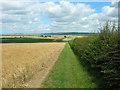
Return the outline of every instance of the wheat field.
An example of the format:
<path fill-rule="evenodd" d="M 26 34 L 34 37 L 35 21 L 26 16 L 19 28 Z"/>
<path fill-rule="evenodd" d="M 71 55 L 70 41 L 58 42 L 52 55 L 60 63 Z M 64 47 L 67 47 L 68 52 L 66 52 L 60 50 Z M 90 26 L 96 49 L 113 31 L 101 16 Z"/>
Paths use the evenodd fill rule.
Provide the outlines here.
<path fill-rule="evenodd" d="M 59 55 L 65 44 L 66 43 L 10 43 L 7 44 L 2 44 L 2 87 L 5 88 L 16 88 L 25 87 L 24 84 L 25 83 L 29 81 L 36 73 L 40 71 L 44 68 L 48 67 L 51 61 L 56 60 Z"/>

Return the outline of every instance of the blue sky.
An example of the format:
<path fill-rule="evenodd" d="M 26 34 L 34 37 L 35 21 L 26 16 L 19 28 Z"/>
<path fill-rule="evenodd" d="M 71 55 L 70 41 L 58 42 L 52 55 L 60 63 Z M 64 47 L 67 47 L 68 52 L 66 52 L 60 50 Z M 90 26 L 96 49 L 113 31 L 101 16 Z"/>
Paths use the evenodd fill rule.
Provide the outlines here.
<path fill-rule="evenodd" d="M 45 17 L 43 17 L 40 19 L 44 24 L 48 24 L 48 25 L 52 23 L 52 22 L 49 18 Z"/>
<path fill-rule="evenodd" d="M 117 21 L 117 6 L 117 2 L 113 2 L 116 0 L 114 0 L 111 2 L 72 2 L 59 0 L 59 2 L 45 1 L 47 2 L 42 3 L 38 0 L 25 0 L 27 1 L 21 0 L 11 0 L 13 1 L 7 0 L 3 0 L 0 4 L 2 3 L 2 8 L 0 8 L 2 11 L 0 14 L 3 16 L 0 16 L 0 20 L 3 22 L 0 22 L 0 28 L 3 30 L 0 33 L 6 34 L 13 33 L 41 33 L 46 32 L 44 33 L 51 32 L 96 32 L 101 24 L 105 25 L 103 24 L 108 20 L 112 22 Z M 114 7 L 109 7 L 112 5 Z M 55 1 L 57 0 L 53 0 Z"/>
<path fill-rule="evenodd" d="M 111 4 L 111 2 L 82 2 L 89 5 L 92 6 L 90 7 L 96 10 L 95 12 L 97 13 L 101 13 L 102 12 L 102 8 L 105 6 L 110 6 Z"/>

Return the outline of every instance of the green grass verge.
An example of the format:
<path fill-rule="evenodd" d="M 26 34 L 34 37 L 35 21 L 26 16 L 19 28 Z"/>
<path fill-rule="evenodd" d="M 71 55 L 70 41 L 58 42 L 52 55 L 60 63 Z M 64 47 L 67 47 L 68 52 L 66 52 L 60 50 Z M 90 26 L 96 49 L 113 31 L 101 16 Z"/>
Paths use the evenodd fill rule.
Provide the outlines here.
<path fill-rule="evenodd" d="M 95 88 L 99 87 L 97 85 L 97 80 L 95 80 L 95 78 L 90 75 L 89 74 L 87 71 L 82 65 L 75 54 L 74 54 L 69 45 L 70 44 L 66 44 L 66 45 L 60 55 L 54 66 L 45 80 L 42 84 L 42 87 L 45 88 Z"/>

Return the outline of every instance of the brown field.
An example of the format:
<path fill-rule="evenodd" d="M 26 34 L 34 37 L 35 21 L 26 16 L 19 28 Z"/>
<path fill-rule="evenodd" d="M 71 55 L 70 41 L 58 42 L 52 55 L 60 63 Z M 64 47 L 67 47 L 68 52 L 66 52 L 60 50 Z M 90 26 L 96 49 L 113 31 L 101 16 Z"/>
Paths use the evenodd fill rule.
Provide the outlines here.
<path fill-rule="evenodd" d="M 65 44 L 66 43 L 10 43 L 6 44 L 2 44 L 2 87 L 6 88 L 25 87 L 25 83 L 30 81 L 32 78 L 36 73 L 41 71 L 45 69 L 43 68 L 47 68 L 52 64 L 53 60 L 55 62 L 57 59 L 59 55 Z"/>

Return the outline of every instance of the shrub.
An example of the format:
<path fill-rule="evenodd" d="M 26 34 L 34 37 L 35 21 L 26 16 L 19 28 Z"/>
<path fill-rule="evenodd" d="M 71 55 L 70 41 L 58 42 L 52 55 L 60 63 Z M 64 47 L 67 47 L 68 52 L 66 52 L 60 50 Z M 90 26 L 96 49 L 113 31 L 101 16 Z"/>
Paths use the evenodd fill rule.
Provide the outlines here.
<path fill-rule="evenodd" d="M 120 39 L 119 37 L 118 28 L 115 27 L 115 24 L 111 25 L 109 23 L 105 23 L 107 24 L 102 28 L 100 30 L 99 34 L 96 35 L 96 36 L 84 38 L 77 38 L 72 41 L 69 42 L 71 46 L 75 53 L 79 56 L 81 60 L 87 64 L 89 64 L 91 68 L 96 69 L 96 72 L 98 72 L 100 76 L 101 75 L 103 79 L 106 83 L 107 87 L 120 87 L 119 80 L 120 82 L 120 53 L 119 55 L 120 51 L 119 48 L 120 44 L 119 43 Z"/>

